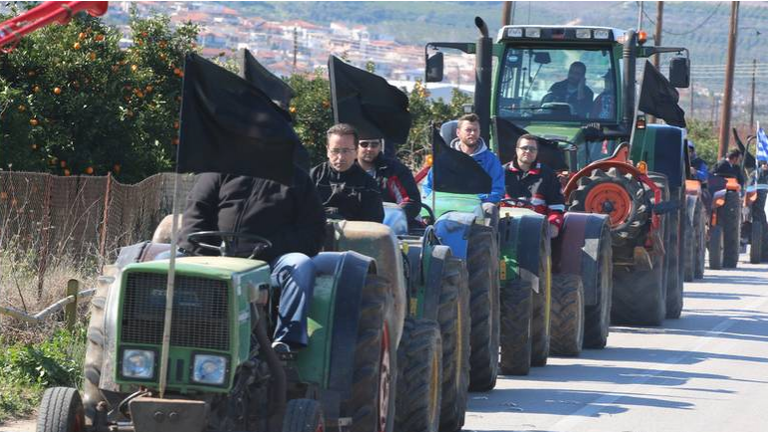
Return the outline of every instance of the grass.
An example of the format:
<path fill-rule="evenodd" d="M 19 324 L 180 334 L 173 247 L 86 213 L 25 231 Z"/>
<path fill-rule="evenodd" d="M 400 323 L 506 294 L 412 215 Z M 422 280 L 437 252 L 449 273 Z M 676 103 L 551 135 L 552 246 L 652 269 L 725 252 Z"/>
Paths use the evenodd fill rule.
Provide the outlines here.
<path fill-rule="evenodd" d="M 0 346 L 4 346 L 0 353 L 0 424 L 9 420 L 24 418 L 33 414 L 37 408 L 44 389 L 53 386 L 79 387 L 82 380 L 82 375 L 86 333 L 85 326 L 81 325 L 71 332 L 62 328 L 55 329 L 50 339 L 31 344 L 19 342 L 7 345 L 0 335 Z"/>

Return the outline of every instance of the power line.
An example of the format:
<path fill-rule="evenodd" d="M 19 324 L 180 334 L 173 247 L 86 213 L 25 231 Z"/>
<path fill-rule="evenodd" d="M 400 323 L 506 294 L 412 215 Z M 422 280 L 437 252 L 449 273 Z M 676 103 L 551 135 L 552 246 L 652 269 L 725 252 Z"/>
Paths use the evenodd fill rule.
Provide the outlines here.
<path fill-rule="evenodd" d="M 718 2 L 716 7 L 709 16 L 708 16 L 698 25 L 691 30 L 685 32 L 679 33 L 673 32 L 666 30 L 662 29 L 662 33 L 677 36 L 684 36 L 693 33 L 697 31 L 707 23 L 715 14 L 719 9 L 723 2 Z M 645 10 L 643 10 L 643 14 L 651 23 L 651 24 L 655 26 L 655 21 L 649 16 Z"/>

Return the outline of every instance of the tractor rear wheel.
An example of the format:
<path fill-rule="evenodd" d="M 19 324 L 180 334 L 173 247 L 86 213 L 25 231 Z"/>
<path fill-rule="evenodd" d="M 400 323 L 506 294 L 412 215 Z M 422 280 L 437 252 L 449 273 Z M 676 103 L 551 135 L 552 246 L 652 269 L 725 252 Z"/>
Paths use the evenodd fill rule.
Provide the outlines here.
<path fill-rule="evenodd" d="M 708 245 L 709 257 L 709 269 L 716 270 L 722 269 L 723 252 L 723 233 L 721 225 L 715 225 L 710 228 L 710 237 Z"/>
<path fill-rule="evenodd" d="M 464 261 L 455 257 L 451 257 L 446 262 L 442 279 L 442 287 L 438 317 L 438 321 L 441 329 L 443 378 L 441 400 L 440 431 L 445 432 L 455 432 L 460 430 L 464 424 L 467 405 L 467 396 L 469 381 L 469 365 L 471 324 L 470 320 L 469 291 L 467 284 L 467 271 Z"/>
<path fill-rule="evenodd" d="M 695 256 L 694 269 L 694 280 L 702 279 L 704 275 L 706 248 L 706 213 L 703 202 L 700 198 L 696 204 L 696 209 L 694 217 Z"/>
<path fill-rule="evenodd" d="M 544 232 L 541 237 L 539 257 L 539 293 L 533 292 L 533 306 L 531 332 L 532 343 L 531 366 L 546 366 L 550 352 L 551 334 L 551 255 L 548 235 Z"/>
<path fill-rule="evenodd" d="M 65 387 L 53 387 L 45 390 L 41 403 L 38 416 L 36 430 L 39 432 L 80 432 L 86 430 L 83 404 L 77 389 Z"/>
<path fill-rule="evenodd" d="M 581 352 L 584 339 L 584 291 L 581 276 L 570 274 L 558 274 L 552 276 L 551 345 L 551 353 L 556 355 L 577 357 Z"/>
<path fill-rule="evenodd" d="M 394 418 L 393 412 L 392 395 L 395 390 L 396 364 L 395 351 L 389 332 L 387 317 L 392 316 L 389 312 L 393 308 L 388 279 L 377 275 L 368 275 L 362 295 L 354 361 L 351 397 L 346 404 L 348 411 L 342 415 L 352 418 L 352 425 L 350 430 L 354 432 L 391 431 Z"/>
<path fill-rule="evenodd" d="M 761 261 L 762 246 L 763 236 L 763 221 L 757 220 L 753 215 L 750 232 L 750 263 L 755 264 L 759 264 Z"/>
<path fill-rule="evenodd" d="M 612 324 L 625 324 L 659 326 L 666 315 L 666 299 L 664 295 L 663 273 L 664 269 L 663 264 L 664 260 L 663 256 L 654 255 L 652 259 L 653 268 L 649 270 L 638 270 L 634 268 L 616 268 L 613 274 L 614 278 L 614 286 L 612 310 Z"/>
<path fill-rule="evenodd" d="M 439 324 L 431 320 L 407 318 L 405 322 L 401 344 L 398 350 L 398 359 L 399 371 L 397 383 L 395 431 L 401 432 L 437 432 L 439 428 L 441 403 L 442 369 L 442 349 Z"/>
<path fill-rule="evenodd" d="M 533 292 L 530 281 L 518 278 L 507 283 L 501 291 L 501 354 L 500 363 L 501 373 L 508 375 L 528 375 L 531 365 L 532 337 L 531 337 Z"/>
<path fill-rule="evenodd" d="M 689 253 L 681 244 L 681 233 L 685 235 L 685 221 L 681 221 L 681 211 L 677 210 L 667 216 L 668 228 L 670 232 L 669 241 L 666 243 L 668 259 L 668 272 L 666 296 L 666 318 L 673 319 L 679 318 L 683 307 L 683 274 L 684 270 L 681 260 L 681 252 L 684 258 Z"/>
<path fill-rule="evenodd" d="M 578 188 L 572 192 L 570 210 L 579 212 L 608 214 L 611 229 L 613 247 L 621 247 L 627 245 L 634 246 L 634 241 L 640 234 L 650 215 L 650 206 L 644 188 L 631 174 L 621 174 L 615 167 L 605 171 L 598 169 L 593 170 L 590 176 L 580 178 Z"/>
<path fill-rule="evenodd" d="M 723 227 L 723 260 L 722 264 L 724 268 L 736 268 L 738 263 L 740 248 L 741 201 L 738 192 L 734 191 L 726 191 L 724 205 L 718 209 L 718 223 Z"/>
<path fill-rule="evenodd" d="M 498 249 L 495 230 L 493 227 L 478 224 L 474 224 L 471 228 L 468 246 L 468 266 L 470 297 L 471 333 L 470 342 L 471 349 L 470 360 L 470 382 L 469 387 L 471 391 L 489 391 L 495 386 L 498 372 L 500 326 L 499 305 L 499 270 Z"/>
<path fill-rule="evenodd" d="M 310 399 L 294 399 L 289 401 L 286 406 L 282 432 L 315 432 L 324 431 L 324 418 L 321 405 L 318 401 Z"/>
<path fill-rule="evenodd" d="M 585 307 L 584 348 L 602 349 L 606 346 L 609 333 L 611 314 L 613 283 L 613 266 L 610 229 L 605 225 L 601 234 L 600 244 L 596 264 L 598 267 L 597 272 L 598 294 L 600 297 L 595 305 Z"/>

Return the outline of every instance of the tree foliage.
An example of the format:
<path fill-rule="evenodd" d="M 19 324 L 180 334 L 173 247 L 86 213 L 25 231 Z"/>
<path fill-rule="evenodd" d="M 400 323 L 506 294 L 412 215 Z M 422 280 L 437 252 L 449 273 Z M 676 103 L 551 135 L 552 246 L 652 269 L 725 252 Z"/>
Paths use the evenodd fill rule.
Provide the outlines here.
<path fill-rule="evenodd" d="M 0 135 L 0 169 L 50 172 L 61 175 L 103 175 L 110 171 L 124 181 L 137 181 L 157 172 L 171 169 L 175 155 L 184 53 L 194 49 L 197 27 L 189 23 L 172 30 L 168 18 L 160 15 L 148 18 L 132 17 L 130 25 L 134 45 L 127 49 L 120 49 L 121 34 L 114 28 L 104 25 L 100 19 L 79 14 L 67 26 L 50 25 L 25 37 L 10 53 L 0 55 Z"/>

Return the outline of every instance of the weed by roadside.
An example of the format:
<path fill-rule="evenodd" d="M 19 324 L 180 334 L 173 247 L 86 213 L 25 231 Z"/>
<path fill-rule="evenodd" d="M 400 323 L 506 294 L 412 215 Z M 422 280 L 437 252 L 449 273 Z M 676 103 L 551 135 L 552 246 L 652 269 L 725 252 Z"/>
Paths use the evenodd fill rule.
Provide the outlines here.
<path fill-rule="evenodd" d="M 0 335 L 0 346 L 4 346 L 0 353 L 0 424 L 6 421 L 31 415 L 37 407 L 44 389 L 53 386 L 62 386 L 79 387 L 82 380 L 82 376 L 86 331 L 86 327 L 80 324 L 73 333 L 62 328 L 57 328 L 49 339 L 38 343 L 28 344 L 19 342 L 6 345 L 4 336 Z"/>

